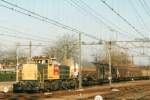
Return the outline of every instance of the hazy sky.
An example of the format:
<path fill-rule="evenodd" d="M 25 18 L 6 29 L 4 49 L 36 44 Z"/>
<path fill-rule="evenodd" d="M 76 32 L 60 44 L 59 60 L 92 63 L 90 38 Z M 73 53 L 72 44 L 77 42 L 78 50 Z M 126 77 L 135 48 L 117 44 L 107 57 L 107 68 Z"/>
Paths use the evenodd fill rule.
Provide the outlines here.
<path fill-rule="evenodd" d="M 77 29 L 88 34 L 95 36 L 104 40 L 133 40 L 136 38 L 144 38 L 136 32 L 113 12 L 100 1 L 102 0 L 5 0 L 7 1 L 29 10 L 37 13 L 48 18 L 59 22 L 69 26 Z M 77 33 L 66 30 L 53 25 L 49 23 L 44 22 L 25 15 L 20 14 L 12 10 L 4 8 L 5 7 L 0 6 L 0 36 L 1 44 L 4 48 L 8 48 L 13 45 L 15 45 L 17 41 L 21 44 L 27 44 L 31 39 L 34 45 L 39 43 L 46 44 L 51 44 L 55 41 L 61 36 L 66 33 L 73 34 L 77 35 Z M 146 37 L 149 37 L 150 15 L 150 7 L 148 9 L 147 5 L 150 5 L 150 0 L 105 0 L 110 6 L 122 16 L 137 29 Z M 4 5 L 8 7 L 14 8 L 21 11 L 21 10 L 3 2 L 0 0 L 0 5 Z M 88 38 L 83 35 L 83 41 L 94 41 L 94 39 Z M 34 47 L 34 49 L 40 49 L 43 47 Z M 91 51 L 95 51 L 94 47 Z"/>

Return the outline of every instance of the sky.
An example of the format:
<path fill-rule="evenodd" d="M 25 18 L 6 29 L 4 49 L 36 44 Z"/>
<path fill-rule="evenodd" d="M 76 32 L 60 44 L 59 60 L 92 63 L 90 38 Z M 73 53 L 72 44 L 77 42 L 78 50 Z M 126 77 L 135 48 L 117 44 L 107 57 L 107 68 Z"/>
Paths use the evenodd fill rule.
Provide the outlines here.
<path fill-rule="evenodd" d="M 110 9 L 100 0 L 6 0 L 6 1 L 19 6 L 26 9 L 39 14 L 40 15 L 59 22 L 63 24 L 77 29 L 84 33 L 89 34 L 96 37 L 106 41 L 111 40 L 117 40 L 115 41 L 123 40 L 121 41 L 128 40 L 133 40 L 139 38 L 143 38 L 143 36 L 149 38 L 150 14 L 150 7 L 146 6 L 150 4 L 150 0 L 103 0 L 110 6 L 133 26 L 137 29 L 140 33 L 135 32 L 133 28 L 130 26 L 118 16 Z M 20 11 L 21 10 L 4 2 L 0 0 L 0 39 L 2 47 L 6 49 L 10 48 L 18 43 L 22 44 L 29 44 L 30 39 L 32 41 L 33 45 L 36 44 L 51 45 L 60 37 L 67 33 L 69 34 L 73 34 L 78 37 L 78 33 L 67 30 L 49 23 L 42 21 L 36 19 L 19 13 L 13 10 L 4 7 L 8 7 L 16 9 Z M 88 51 L 87 46 L 83 46 L 83 55 L 86 59 L 87 53 L 90 57 L 89 51 L 95 52 L 100 50 L 88 45 Z M 135 57 L 137 63 L 142 64 L 149 64 L 148 57 L 140 57 Z M 96 40 L 86 36 L 82 34 L 82 41 L 89 42 L 97 41 Z M 33 55 L 38 53 L 36 51 L 41 51 L 43 47 L 37 46 L 33 47 Z M 131 48 L 128 52 L 132 55 L 136 54 Z M 134 50 L 140 52 L 142 51 L 136 48 Z M 150 52 L 145 48 L 146 53 Z M 25 48 L 24 51 L 28 47 L 23 47 Z M 29 14 L 28 12 L 25 13 Z M 101 45 L 100 48 L 101 51 Z"/>

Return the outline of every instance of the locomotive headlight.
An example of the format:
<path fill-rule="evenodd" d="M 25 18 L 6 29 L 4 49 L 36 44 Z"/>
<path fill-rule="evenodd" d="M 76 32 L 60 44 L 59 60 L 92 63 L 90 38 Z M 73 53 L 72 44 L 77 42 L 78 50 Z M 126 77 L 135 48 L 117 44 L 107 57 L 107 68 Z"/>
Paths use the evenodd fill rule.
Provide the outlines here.
<path fill-rule="evenodd" d="M 3 92 L 6 93 L 9 91 L 8 87 L 4 87 Z"/>
<path fill-rule="evenodd" d="M 99 95 L 95 96 L 94 100 L 103 100 L 103 97 Z"/>

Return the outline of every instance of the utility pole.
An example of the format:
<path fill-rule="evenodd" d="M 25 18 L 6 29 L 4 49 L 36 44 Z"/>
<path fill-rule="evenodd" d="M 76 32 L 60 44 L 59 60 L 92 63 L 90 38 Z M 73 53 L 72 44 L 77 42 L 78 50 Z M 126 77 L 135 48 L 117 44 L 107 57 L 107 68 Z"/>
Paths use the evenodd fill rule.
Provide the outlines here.
<path fill-rule="evenodd" d="M 128 48 L 125 48 L 125 54 L 124 52 L 122 56 L 123 58 L 123 63 L 121 64 L 128 66 Z"/>
<path fill-rule="evenodd" d="M 18 69 L 19 64 L 18 59 L 18 51 L 19 43 L 17 43 L 16 46 L 16 82 L 20 81 L 19 80 Z"/>
<path fill-rule="evenodd" d="M 134 56 L 132 54 L 132 62 L 131 60 L 132 66 L 134 62 L 133 59 L 134 61 Z"/>
<path fill-rule="evenodd" d="M 32 54 L 32 43 L 30 39 L 29 48 L 29 62 L 30 62 Z"/>
<path fill-rule="evenodd" d="M 43 69 L 42 68 L 43 74 L 42 84 L 42 88 L 44 88 L 44 82 L 45 76 L 44 71 L 45 65 Z"/>
<path fill-rule="evenodd" d="M 19 43 L 19 46 L 25 46 L 29 47 L 29 52 L 27 60 L 27 61 L 29 64 L 32 57 L 32 46 L 45 46 L 47 45 L 43 45 L 39 44 L 33 45 L 31 41 L 30 40 L 29 44 L 25 44 L 21 45 Z"/>
<path fill-rule="evenodd" d="M 148 76 L 150 80 L 150 58 L 149 56 L 149 60 L 148 71 Z"/>
<path fill-rule="evenodd" d="M 81 58 L 81 51 L 82 53 L 81 48 L 81 33 L 79 33 L 79 89 L 83 88 L 82 87 L 82 71 Z"/>
<path fill-rule="evenodd" d="M 108 43 L 108 50 L 109 62 L 109 78 L 108 76 L 109 82 L 110 87 L 111 86 L 112 80 L 112 74 L 111 69 L 112 71 L 111 64 L 111 44 L 112 44 L 110 40 Z"/>

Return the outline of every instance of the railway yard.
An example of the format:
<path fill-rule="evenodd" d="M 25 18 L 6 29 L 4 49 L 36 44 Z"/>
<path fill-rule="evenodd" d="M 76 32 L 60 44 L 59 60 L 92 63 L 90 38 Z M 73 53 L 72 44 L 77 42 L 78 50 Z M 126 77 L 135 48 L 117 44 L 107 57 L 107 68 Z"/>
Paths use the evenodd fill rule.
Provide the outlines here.
<path fill-rule="evenodd" d="M 150 1 L 146 0 L 0 0 L 0 10 L 1 14 L 0 21 L 0 77 L 0 100 L 150 100 L 150 27 Z"/>
<path fill-rule="evenodd" d="M 142 80 L 140 81 L 134 81 L 118 83 L 113 83 L 111 86 L 111 87 L 107 84 L 100 86 L 96 86 L 84 87 L 83 89 L 77 90 L 79 89 L 73 90 L 71 90 L 55 91 L 43 93 L 34 93 L 30 94 L 22 93 L 18 93 L 14 94 L 10 92 L 11 93 L 5 93 L 7 94 L 1 93 L 0 100 L 94 100 L 94 98 L 96 95 L 100 95 L 102 96 L 104 100 L 149 100 L 150 98 L 150 80 Z"/>

